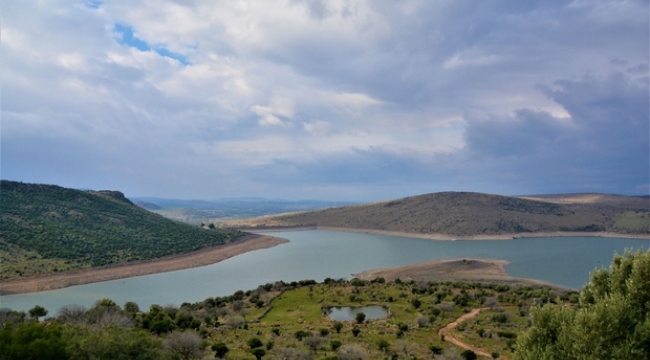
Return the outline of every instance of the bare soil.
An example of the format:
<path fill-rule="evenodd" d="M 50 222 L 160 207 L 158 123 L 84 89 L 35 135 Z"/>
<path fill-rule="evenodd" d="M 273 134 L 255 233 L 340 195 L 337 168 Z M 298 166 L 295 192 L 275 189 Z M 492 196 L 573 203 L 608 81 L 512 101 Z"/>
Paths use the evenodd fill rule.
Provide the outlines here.
<path fill-rule="evenodd" d="M 466 343 L 455 337 L 453 335 L 452 331 L 461 323 L 477 316 L 482 311 L 490 310 L 490 308 L 474 308 L 470 312 L 463 315 L 451 323 L 439 330 L 438 334 L 442 337 L 444 336 L 445 341 L 449 342 L 464 349 L 470 350 L 474 351 L 477 355 L 489 358 L 492 358 L 491 353 L 490 353 L 483 349 Z M 502 355 L 501 354 L 500 359 L 509 360 L 509 358 Z"/>
<path fill-rule="evenodd" d="M 424 233 L 367 229 L 361 229 L 337 227 L 317 226 L 280 226 L 276 227 L 262 228 L 260 227 L 253 229 L 241 226 L 240 230 L 248 232 L 264 232 L 283 231 L 306 230 L 322 230 L 337 231 L 372 234 L 416 238 L 446 241 L 469 240 L 509 240 L 521 238 L 560 237 L 592 237 L 621 238 L 645 240 L 650 240 L 650 234 L 639 234 L 604 232 L 563 232 L 559 231 L 551 232 L 535 232 L 509 233 L 489 235 L 483 234 L 466 236 L 432 233 Z"/>
<path fill-rule="evenodd" d="M 514 285 L 537 285 L 563 289 L 568 289 L 548 282 L 532 279 L 516 278 L 511 276 L 505 271 L 505 267 L 509 262 L 504 260 L 490 259 L 475 259 L 468 258 L 464 259 L 448 259 L 436 260 L 390 268 L 382 268 L 365 271 L 354 275 L 364 280 L 371 280 L 381 276 L 388 281 L 392 281 L 398 278 L 402 280 L 429 281 L 440 281 L 444 280 L 455 281 L 490 282 L 508 283 Z"/>
<path fill-rule="evenodd" d="M 172 256 L 159 259 L 95 268 L 81 269 L 58 273 L 53 273 L 21 278 L 15 278 L 0 282 L 0 295 L 27 293 L 57 289 L 78 285 L 152 274 L 209 265 L 250 251 L 268 248 L 288 242 L 288 240 L 275 237 L 252 234 L 231 243 L 186 254 Z"/>

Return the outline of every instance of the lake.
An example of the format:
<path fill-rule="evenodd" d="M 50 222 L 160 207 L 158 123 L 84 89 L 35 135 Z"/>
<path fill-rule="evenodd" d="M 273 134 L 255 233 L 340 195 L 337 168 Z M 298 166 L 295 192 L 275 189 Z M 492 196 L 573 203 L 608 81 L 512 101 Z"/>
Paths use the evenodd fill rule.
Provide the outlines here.
<path fill-rule="evenodd" d="M 641 247 L 648 249 L 650 242 L 646 240 L 588 237 L 536 238 L 489 241 L 442 241 L 379 235 L 317 230 L 270 232 L 272 236 L 286 238 L 291 242 L 271 248 L 249 252 L 212 265 L 196 268 L 77 286 L 56 290 L 28 294 L 1 296 L 0 306 L 18 310 L 27 310 L 36 305 L 44 306 L 53 316 L 64 305 L 76 303 L 90 308 L 98 299 L 109 298 L 122 305 L 127 301 L 134 301 L 146 310 L 152 304 L 167 305 L 201 301 L 209 297 L 230 295 L 238 290 L 253 289 L 262 284 L 283 280 L 287 282 L 308 279 L 321 281 L 328 277 L 352 279 L 351 274 L 375 268 L 390 267 L 443 258 L 495 258 L 511 261 L 506 269 L 511 276 L 543 280 L 578 289 L 589 280 L 589 272 L 600 266 L 609 266 L 614 252 L 623 253 L 626 248 L 637 249 Z"/>

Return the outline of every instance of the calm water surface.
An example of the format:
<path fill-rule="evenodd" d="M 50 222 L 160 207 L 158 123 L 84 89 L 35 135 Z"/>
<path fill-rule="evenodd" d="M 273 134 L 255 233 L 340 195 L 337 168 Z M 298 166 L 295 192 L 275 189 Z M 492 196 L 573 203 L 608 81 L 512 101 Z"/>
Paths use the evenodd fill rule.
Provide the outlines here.
<path fill-rule="evenodd" d="M 355 320 L 358 313 L 363 313 L 366 315 L 365 320 L 372 320 L 386 318 L 388 315 L 388 310 L 380 306 L 364 306 L 362 307 L 335 307 L 331 308 L 328 312 L 328 316 L 331 320 L 340 321 L 350 321 Z"/>
<path fill-rule="evenodd" d="M 16 310 L 27 310 L 38 304 L 45 307 L 53 316 L 64 305 L 77 304 L 89 307 L 98 299 L 110 298 L 122 305 L 127 301 L 135 301 L 143 309 L 148 309 L 151 304 L 167 305 L 201 301 L 209 297 L 230 295 L 238 290 L 255 289 L 259 284 L 271 283 L 278 280 L 295 281 L 306 279 L 323 280 L 327 277 L 351 279 L 353 273 L 376 268 L 396 266 L 429 260 L 454 257 L 493 258 L 507 260 L 512 263 L 505 268 L 511 276 L 544 280 L 574 288 L 580 288 L 588 279 L 589 272 L 600 266 L 609 266 L 614 252 L 623 253 L 626 248 L 637 249 L 641 247 L 648 249 L 650 242 L 645 240 L 586 237 L 521 239 L 501 241 L 437 241 L 411 238 L 318 230 L 274 232 L 269 235 L 290 239 L 289 243 L 240 255 L 212 265 L 197 268 L 71 287 L 64 289 L 28 294 L 4 296 L 0 297 L 0 307 L 6 307 Z"/>

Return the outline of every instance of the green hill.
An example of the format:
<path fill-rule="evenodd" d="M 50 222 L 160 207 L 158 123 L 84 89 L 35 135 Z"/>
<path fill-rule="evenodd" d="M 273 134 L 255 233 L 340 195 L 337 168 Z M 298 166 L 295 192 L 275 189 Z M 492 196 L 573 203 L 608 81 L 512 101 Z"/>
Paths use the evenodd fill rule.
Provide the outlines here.
<path fill-rule="evenodd" d="M 184 253 L 223 244 L 241 237 L 241 232 L 221 230 L 208 230 L 167 219 L 157 214 L 149 212 L 131 203 L 122 193 L 115 191 L 80 191 L 52 185 L 27 184 L 2 180 L 0 184 L 0 260 L 2 264 L 0 279 L 86 267 L 122 263 L 131 261 L 152 259 L 170 255 Z"/>
<path fill-rule="evenodd" d="M 490 235 L 533 232 L 575 231 L 579 232 L 596 231 L 643 234 L 650 234 L 650 212 L 647 198 L 615 195 L 558 195 L 546 198 L 538 196 L 534 198 L 502 196 L 478 193 L 456 192 L 443 192 L 410 197 L 391 201 L 363 205 L 333 208 L 317 211 L 288 214 L 254 219 L 234 225 L 242 228 L 249 227 L 315 226 L 390 231 L 423 234 L 444 234 L 458 236 Z"/>

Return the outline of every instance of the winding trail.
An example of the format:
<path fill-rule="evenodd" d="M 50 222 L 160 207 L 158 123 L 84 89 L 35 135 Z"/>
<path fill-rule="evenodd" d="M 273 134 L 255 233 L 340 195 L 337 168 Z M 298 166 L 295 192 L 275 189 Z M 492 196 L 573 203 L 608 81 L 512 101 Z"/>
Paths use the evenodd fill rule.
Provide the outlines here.
<path fill-rule="evenodd" d="M 440 329 L 438 333 L 440 336 L 444 336 L 444 341 L 451 343 L 464 349 L 470 350 L 474 351 L 477 355 L 489 358 L 492 358 L 491 353 L 490 353 L 483 349 L 466 343 L 460 340 L 452 335 L 452 331 L 461 323 L 472 318 L 477 316 L 480 312 L 490 310 L 489 306 L 488 307 L 480 308 L 473 309 L 468 313 L 461 316 L 454 321 L 448 324 L 444 327 Z M 509 360 L 511 359 L 505 356 L 500 356 L 499 359 L 505 360 Z"/>

